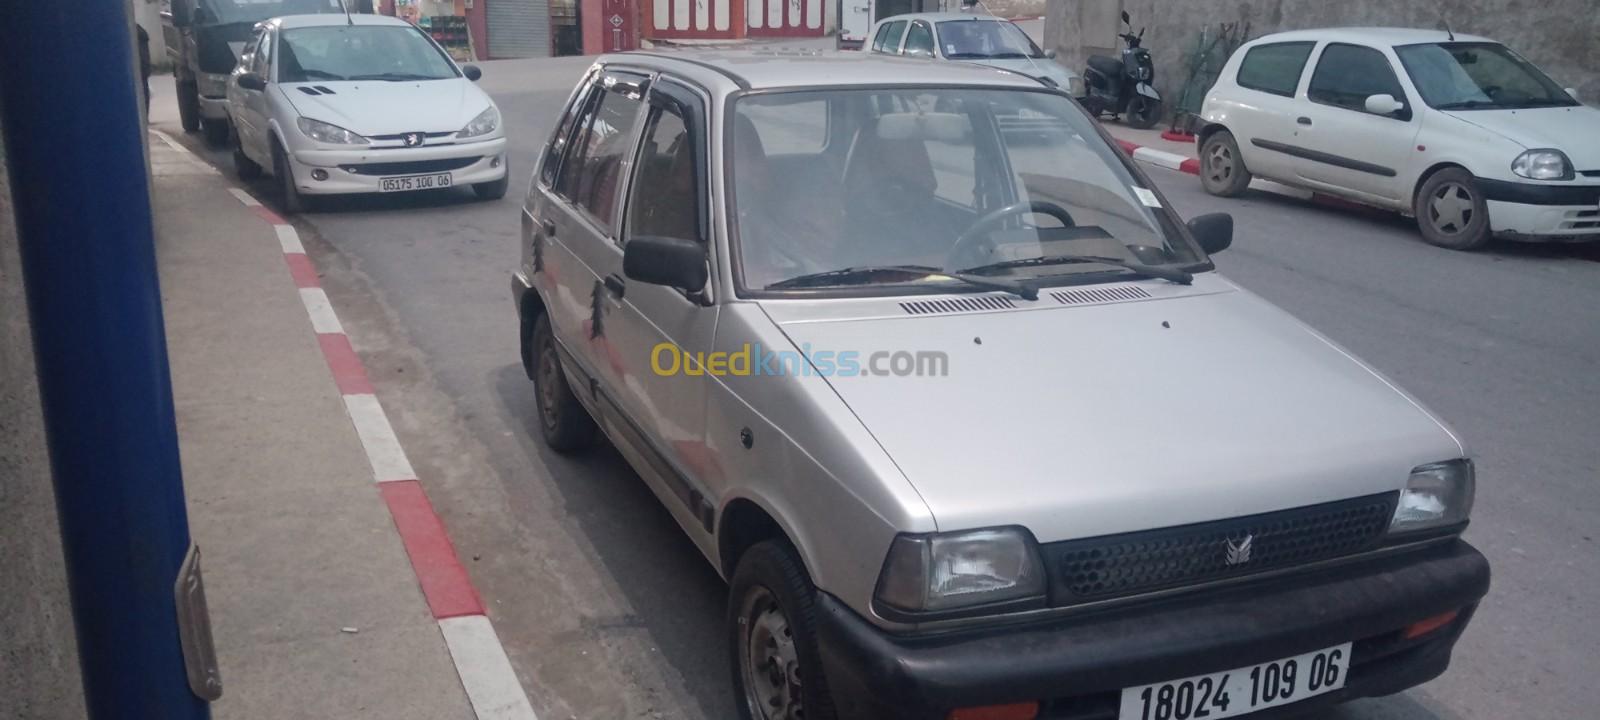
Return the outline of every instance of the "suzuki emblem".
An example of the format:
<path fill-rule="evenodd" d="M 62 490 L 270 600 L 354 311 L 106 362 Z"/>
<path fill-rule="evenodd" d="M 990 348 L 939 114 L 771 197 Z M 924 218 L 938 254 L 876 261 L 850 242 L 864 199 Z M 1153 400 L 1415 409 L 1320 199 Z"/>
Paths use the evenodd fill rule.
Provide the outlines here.
<path fill-rule="evenodd" d="M 1230 538 L 1226 539 L 1226 564 L 1230 566 L 1239 565 L 1248 562 L 1251 558 L 1253 539 L 1253 534 L 1248 534 L 1237 542 Z"/>
<path fill-rule="evenodd" d="M 425 137 L 423 133 L 417 132 L 410 133 L 406 133 L 403 138 L 404 145 L 407 147 L 416 147 L 423 144 Z"/>

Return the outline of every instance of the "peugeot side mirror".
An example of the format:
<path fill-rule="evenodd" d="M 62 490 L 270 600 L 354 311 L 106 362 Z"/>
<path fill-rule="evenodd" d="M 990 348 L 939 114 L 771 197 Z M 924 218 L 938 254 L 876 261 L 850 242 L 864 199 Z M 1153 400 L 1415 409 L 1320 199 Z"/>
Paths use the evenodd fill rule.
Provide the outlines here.
<path fill-rule="evenodd" d="M 1365 99 L 1364 106 L 1367 112 L 1374 114 L 1387 116 L 1398 112 L 1406 106 L 1390 94 L 1378 94 L 1370 96 Z"/>
<path fill-rule="evenodd" d="M 1227 249 L 1231 246 L 1234 222 L 1232 216 L 1226 213 L 1213 213 L 1195 217 L 1188 221 L 1187 225 L 1192 235 L 1207 254 L 1215 254 Z"/>
<path fill-rule="evenodd" d="M 1055 49 L 1050 49 L 1045 51 L 1045 57 L 1049 59 L 1056 59 L 1058 56 L 1058 51 Z"/>
<path fill-rule="evenodd" d="M 461 67 L 462 73 L 468 80 L 476 82 L 482 77 L 482 71 L 478 66 L 469 64 Z"/>
<path fill-rule="evenodd" d="M 239 75 L 236 80 L 236 84 L 242 89 L 254 91 L 261 91 L 265 89 L 267 83 L 261 75 L 253 72 L 247 72 Z"/>
<path fill-rule="evenodd" d="M 1572 88 L 1564 88 L 1564 90 L 1572 99 L 1576 100 L 1578 97 L 1578 92 L 1576 88 Z"/>
<path fill-rule="evenodd" d="M 677 288 L 692 292 L 702 289 L 707 281 L 708 274 L 705 248 L 702 244 L 690 239 L 654 236 L 640 236 L 629 239 L 624 247 L 623 270 L 626 277 L 644 283 Z"/>

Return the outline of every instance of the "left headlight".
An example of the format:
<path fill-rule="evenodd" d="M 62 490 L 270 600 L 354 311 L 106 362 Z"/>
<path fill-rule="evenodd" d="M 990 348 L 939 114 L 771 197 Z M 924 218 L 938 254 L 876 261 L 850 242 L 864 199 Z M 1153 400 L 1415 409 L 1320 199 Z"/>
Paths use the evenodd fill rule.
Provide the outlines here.
<path fill-rule="evenodd" d="M 1046 587 L 1045 574 L 1031 535 L 1017 526 L 951 533 L 897 536 L 891 546 L 878 582 L 877 599 L 889 608 L 908 613 L 936 613 L 997 603 L 1020 604 L 1033 599 L 1043 603 Z"/>
<path fill-rule="evenodd" d="M 456 138 L 470 138 L 488 134 L 497 129 L 500 119 L 499 114 L 495 107 L 491 105 L 482 112 L 457 133 Z"/>
<path fill-rule="evenodd" d="M 303 134 L 317 141 L 333 144 L 369 144 L 368 139 L 358 134 L 335 125 L 328 123 L 303 117 L 299 117 L 296 124 Z"/>
<path fill-rule="evenodd" d="M 1568 157 L 1560 150 L 1552 149 L 1533 149 L 1522 153 L 1512 162 L 1511 169 L 1514 174 L 1525 178 L 1539 180 L 1569 180 L 1575 177 L 1574 169 Z"/>
<path fill-rule="evenodd" d="M 1389 533 L 1400 533 L 1456 525 L 1468 520 L 1474 502 L 1475 486 L 1474 469 L 1470 460 L 1459 459 L 1446 462 L 1425 465 L 1414 468 L 1401 495 L 1389 529 Z"/>

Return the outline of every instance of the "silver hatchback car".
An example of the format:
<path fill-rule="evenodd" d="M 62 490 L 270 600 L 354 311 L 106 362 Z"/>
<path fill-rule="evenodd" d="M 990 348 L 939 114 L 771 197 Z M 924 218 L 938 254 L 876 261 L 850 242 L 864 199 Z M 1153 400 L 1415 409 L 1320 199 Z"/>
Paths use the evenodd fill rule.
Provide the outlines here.
<path fill-rule="evenodd" d="M 524 366 L 535 384 L 544 440 L 561 453 L 585 450 L 599 429 L 615 444 L 730 586 L 726 633 L 741 718 L 1102 718 L 1180 720 L 1289 712 L 1403 690 L 1439 675 L 1490 581 L 1486 560 L 1460 538 L 1473 504 L 1474 468 L 1458 437 L 1420 403 L 1331 341 L 1218 274 L 1208 256 L 1230 245 L 1233 221 L 1223 214 L 1180 220 L 1147 178 L 1065 93 L 1022 75 L 989 68 L 877 57 L 712 52 L 603 55 L 577 85 L 541 158 L 523 211 L 522 263 L 512 278 Z"/>

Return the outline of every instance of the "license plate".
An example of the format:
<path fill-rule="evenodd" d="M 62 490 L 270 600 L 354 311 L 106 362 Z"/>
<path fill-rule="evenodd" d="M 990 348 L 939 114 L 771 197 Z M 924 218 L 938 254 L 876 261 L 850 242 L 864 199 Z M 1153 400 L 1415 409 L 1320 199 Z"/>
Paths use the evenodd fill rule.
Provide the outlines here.
<path fill-rule="evenodd" d="M 380 192 L 398 192 L 434 189 L 450 187 L 452 183 L 452 177 L 450 173 L 433 174 L 397 177 L 390 177 L 380 178 Z"/>
<path fill-rule="evenodd" d="M 1122 690 L 1118 720 L 1216 720 L 1244 715 L 1255 711 L 1287 704 L 1342 688 L 1345 683 L 1351 644 L 1339 646 L 1258 665 Z"/>

